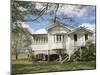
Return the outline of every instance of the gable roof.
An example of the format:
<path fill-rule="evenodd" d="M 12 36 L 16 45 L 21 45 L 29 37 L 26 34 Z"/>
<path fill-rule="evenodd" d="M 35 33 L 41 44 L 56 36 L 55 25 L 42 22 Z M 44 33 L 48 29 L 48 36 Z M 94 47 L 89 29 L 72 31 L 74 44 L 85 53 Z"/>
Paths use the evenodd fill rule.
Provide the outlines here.
<path fill-rule="evenodd" d="M 61 26 L 71 31 L 72 29 L 62 24 L 53 24 L 51 25 L 45 29 L 48 30 L 52 28 L 57 26 Z"/>
<path fill-rule="evenodd" d="M 73 31 L 68 34 L 70 34 L 76 32 L 80 30 L 84 30 L 92 34 L 93 34 L 93 31 L 89 29 L 88 29 L 85 27 L 79 26 L 81 27 L 78 27 L 73 30 L 71 30 Z"/>

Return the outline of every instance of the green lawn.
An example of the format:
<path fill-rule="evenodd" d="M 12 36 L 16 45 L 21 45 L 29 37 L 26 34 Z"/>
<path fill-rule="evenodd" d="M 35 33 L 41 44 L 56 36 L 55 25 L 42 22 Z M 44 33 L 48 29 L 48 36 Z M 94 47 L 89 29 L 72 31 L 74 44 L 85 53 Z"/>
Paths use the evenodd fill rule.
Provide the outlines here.
<path fill-rule="evenodd" d="M 27 59 L 28 57 L 28 53 L 20 53 L 19 55 L 18 53 L 18 58 L 21 59 Z M 16 55 L 12 54 L 12 60 L 15 60 L 15 56 Z"/>
<path fill-rule="evenodd" d="M 95 69 L 96 67 L 96 63 L 95 65 L 96 62 L 95 61 L 81 62 L 68 62 L 61 64 L 58 62 L 52 62 L 54 61 L 50 62 L 45 62 L 47 61 L 43 62 L 44 61 L 38 62 L 33 62 L 29 61 L 26 59 L 20 59 L 18 60 L 12 60 L 12 73 L 22 73 L 20 74 L 25 73 L 31 73 L 46 72 L 61 71 L 65 71 L 80 70 L 86 70 Z"/>

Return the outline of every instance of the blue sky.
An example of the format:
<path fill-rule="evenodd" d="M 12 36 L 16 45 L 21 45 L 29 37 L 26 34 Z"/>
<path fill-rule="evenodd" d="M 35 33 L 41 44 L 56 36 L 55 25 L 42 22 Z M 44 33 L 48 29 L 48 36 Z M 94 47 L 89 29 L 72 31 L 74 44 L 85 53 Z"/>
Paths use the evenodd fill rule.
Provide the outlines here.
<path fill-rule="evenodd" d="M 83 6 L 83 7 L 80 11 L 76 11 L 75 8 L 75 4 L 74 6 L 72 5 L 68 5 L 67 8 L 65 4 L 64 7 L 60 8 L 59 9 L 57 13 L 57 16 L 58 14 L 59 18 L 61 18 L 61 20 L 60 21 L 66 24 L 76 27 L 83 24 L 89 24 L 91 26 L 95 25 L 95 24 L 96 16 L 95 18 L 96 11 L 96 7 L 94 6 Z M 53 13 L 51 16 L 51 13 L 52 9 L 50 9 L 42 16 L 43 17 L 38 19 L 39 22 L 34 22 L 36 21 L 32 22 L 25 22 L 25 24 L 29 26 L 29 27 L 35 31 L 41 29 L 48 27 L 50 24 L 50 20 L 54 17 Z M 69 19 L 66 20 L 62 19 L 62 16 L 63 15 L 66 17 L 71 17 L 72 19 L 72 21 L 68 20 Z M 28 17 L 30 16 L 26 16 L 26 19 L 29 19 L 31 17 L 31 18 L 35 18 L 38 16 L 32 16 Z M 37 7 L 40 7 L 40 5 L 37 5 Z M 45 19 L 42 19 L 43 18 Z"/>

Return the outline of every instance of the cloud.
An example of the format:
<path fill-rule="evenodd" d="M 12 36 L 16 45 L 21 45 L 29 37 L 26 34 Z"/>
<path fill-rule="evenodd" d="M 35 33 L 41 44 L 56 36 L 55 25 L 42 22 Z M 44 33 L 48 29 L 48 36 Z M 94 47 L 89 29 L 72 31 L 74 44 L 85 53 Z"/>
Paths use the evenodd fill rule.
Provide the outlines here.
<path fill-rule="evenodd" d="M 66 15 L 70 14 L 71 15 L 82 16 L 87 10 L 84 6 L 81 10 L 80 7 L 82 6 L 78 5 L 64 5 L 60 8 L 59 9 L 57 13 L 58 15 L 62 14 L 62 13 Z"/>
<path fill-rule="evenodd" d="M 23 22 L 22 24 L 23 28 L 27 28 L 28 29 L 30 33 L 34 33 L 34 28 L 33 30 L 30 26 Z"/>
<path fill-rule="evenodd" d="M 95 24 L 84 23 L 78 26 L 81 26 L 86 27 L 86 28 L 91 30 L 95 32 Z"/>
<path fill-rule="evenodd" d="M 36 9 L 40 9 L 44 6 L 40 3 L 36 3 L 35 9 L 36 7 Z"/>
<path fill-rule="evenodd" d="M 35 30 L 35 34 L 47 34 L 47 33 L 46 29 L 40 29 L 36 31 Z"/>
<path fill-rule="evenodd" d="M 93 6 L 89 6 L 75 5 L 64 5 L 61 7 L 59 7 L 57 14 L 58 15 L 64 14 L 70 16 L 68 17 L 72 17 L 76 16 L 81 18 L 82 17 L 88 18 L 91 19 L 95 19 L 95 7 Z"/>

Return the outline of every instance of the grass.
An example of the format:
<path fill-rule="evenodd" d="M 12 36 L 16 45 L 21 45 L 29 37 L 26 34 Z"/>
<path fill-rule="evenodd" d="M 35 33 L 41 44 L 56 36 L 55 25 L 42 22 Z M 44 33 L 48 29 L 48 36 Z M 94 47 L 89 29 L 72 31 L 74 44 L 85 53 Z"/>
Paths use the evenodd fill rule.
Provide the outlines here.
<path fill-rule="evenodd" d="M 93 61 L 91 61 L 85 62 L 87 61 L 81 62 L 82 61 L 78 62 L 69 62 L 61 64 L 58 62 L 53 62 L 55 61 L 49 62 L 44 61 L 36 62 L 32 62 L 27 60 L 27 58 L 23 59 L 22 58 L 18 60 L 12 60 L 12 73 L 22 74 L 23 73 L 34 73 L 45 72 L 49 72 L 62 71 L 66 71 L 81 70 L 86 70 L 95 69 L 96 68 L 96 64 L 95 63 L 97 62 Z"/>
<path fill-rule="evenodd" d="M 19 55 L 18 53 L 18 58 L 21 59 L 27 59 L 28 57 L 28 53 L 20 53 Z M 12 60 L 15 60 L 15 56 L 16 55 L 12 54 Z"/>

